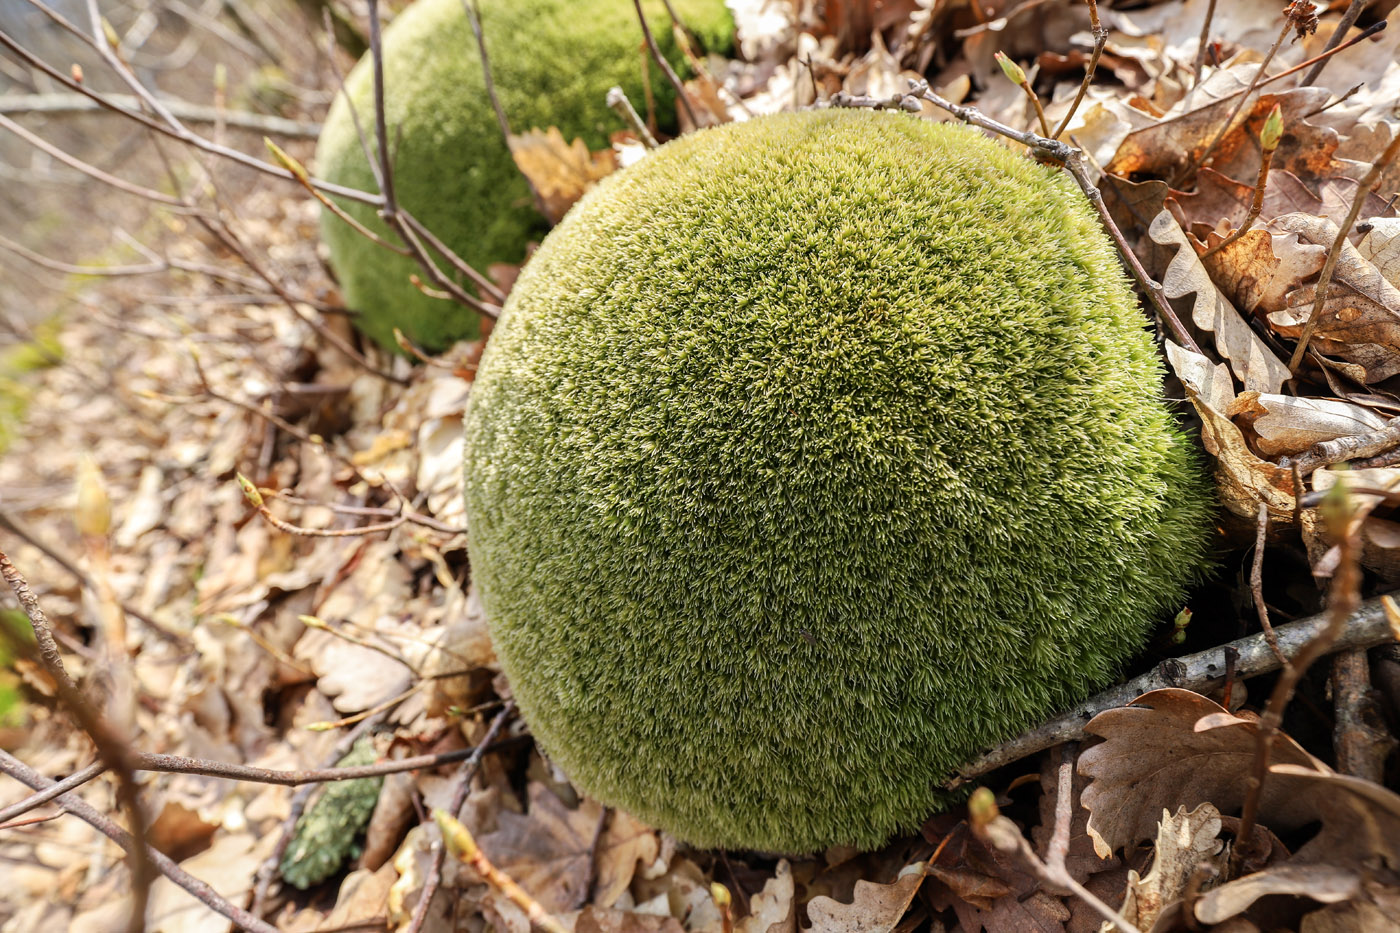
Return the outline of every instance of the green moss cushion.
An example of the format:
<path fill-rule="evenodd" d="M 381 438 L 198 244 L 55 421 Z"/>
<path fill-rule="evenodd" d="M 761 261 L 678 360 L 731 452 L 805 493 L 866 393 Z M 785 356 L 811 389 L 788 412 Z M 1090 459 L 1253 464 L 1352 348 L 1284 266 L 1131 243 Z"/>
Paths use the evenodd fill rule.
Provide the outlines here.
<path fill-rule="evenodd" d="M 1107 683 L 1204 569 L 1210 533 L 1208 491 L 1191 449 L 1159 397 L 1161 365 L 1110 243 L 1067 178 L 964 129 L 879 112 L 825 111 L 769 117 L 686 136 L 600 184 L 551 233 L 520 278 L 484 355 L 466 415 L 466 484 L 471 560 L 502 662 L 534 734 L 581 789 L 697 844 L 800 853 L 839 843 L 870 847 L 919 824 L 943 799 L 934 788 L 958 764 Z"/>
<path fill-rule="evenodd" d="M 547 230 L 511 157 L 486 94 L 476 43 L 461 0 L 417 0 L 386 29 L 384 37 L 386 108 L 399 201 L 461 257 L 484 273 L 491 262 L 521 262 L 528 241 Z M 620 84 L 640 110 L 645 108 L 645 75 L 650 77 L 659 115 L 674 114 L 674 94 L 657 67 L 647 57 L 631 0 L 481 0 L 481 15 L 498 96 L 515 133 L 557 125 L 568 141 L 581 136 L 593 150 L 607 145 L 610 132 L 624 128 L 604 103 L 608 88 Z M 479 315 L 453 302 L 426 297 L 408 281 L 418 264 L 379 247 L 327 212 L 321 226 L 348 306 L 360 312 L 357 323 L 371 338 L 392 349 L 395 325 L 428 349 L 437 350 L 478 332 Z M 324 180 L 369 191 L 378 191 L 344 95 L 338 95 L 329 113 L 317 148 L 316 170 Z M 671 0 L 678 14 L 709 49 L 723 50 L 731 43 L 733 24 L 721 0 Z M 373 69 L 367 55 L 348 76 L 345 88 L 373 150 Z M 678 68 L 682 67 L 662 0 L 649 0 L 644 6 L 653 31 Z M 386 232 L 370 207 L 343 201 L 341 205 L 377 232 Z"/>

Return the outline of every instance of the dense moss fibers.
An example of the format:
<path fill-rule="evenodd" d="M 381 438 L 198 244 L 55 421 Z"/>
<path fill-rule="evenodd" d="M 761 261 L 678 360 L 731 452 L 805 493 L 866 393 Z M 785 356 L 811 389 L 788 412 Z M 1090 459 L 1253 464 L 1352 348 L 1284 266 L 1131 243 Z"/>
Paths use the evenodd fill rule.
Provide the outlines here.
<path fill-rule="evenodd" d="M 416 0 L 384 32 L 386 111 L 399 201 L 455 252 L 483 273 L 492 262 L 521 262 L 528 241 L 547 229 L 507 148 L 485 90 L 476 43 L 461 0 Z M 624 128 L 604 103 L 608 88 L 620 84 L 639 108 L 645 108 L 645 75 L 650 74 L 659 114 L 674 113 L 674 95 L 656 67 L 644 58 L 643 36 L 631 0 L 481 0 L 481 15 L 498 96 L 514 132 L 557 126 L 568 140 L 581 136 L 593 150 L 607 146 L 610 132 Z M 380 248 L 326 211 L 321 227 L 348 306 L 359 311 L 358 326 L 374 340 L 392 349 L 395 325 L 422 346 L 436 351 L 478 332 L 479 315 L 455 303 L 427 297 L 411 284 L 409 275 L 420 271 L 415 261 Z M 368 191 L 378 190 L 345 98 L 348 94 L 368 138 L 373 140 L 373 70 L 367 54 L 351 73 L 328 114 L 316 153 L 317 172 L 325 180 Z M 710 49 L 727 48 L 734 26 L 721 0 L 672 0 L 678 14 Z M 682 70 L 662 0 L 649 0 L 644 6 L 655 33 Z M 369 206 L 340 201 L 353 216 L 381 234 L 387 232 Z"/>
<path fill-rule="evenodd" d="M 831 110 L 763 118 L 683 137 L 608 180 L 578 204 L 525 268 L 486 350 L 467 411 L 465 472 L 472 563 L 504 667 L 535 736 L 582 789 L 697 844 L 799 853 L 839 843 L 870 847 L 915 826 L 941 802 L 934 784 L 975 753 L 1106 684 L 1203 569 L 1210 531 L 1206 489 L 1189 446 L 1160 399 L 1160 363 L 1109 242 L 1064 177 L 965 130 L 901 115 Z"/>

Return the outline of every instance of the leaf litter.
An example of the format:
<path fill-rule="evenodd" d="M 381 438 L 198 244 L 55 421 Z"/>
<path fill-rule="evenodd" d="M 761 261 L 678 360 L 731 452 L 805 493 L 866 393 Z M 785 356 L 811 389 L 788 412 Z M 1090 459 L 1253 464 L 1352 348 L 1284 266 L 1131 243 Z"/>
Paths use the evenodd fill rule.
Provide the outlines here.
<path fill-rule="evenodd" d="M 459 345 L 434 367 L 368 353 L 404 386 L 367 375 L 279 304 L 243 301 L 220 280 L 195 272 L 164 283 L 177 302 L 110 279 L 81 293 L 86 313 L 64 325 L 64 362 L 32 379 L 29 425 L 0 464 L 6 514 L 20 518 L 44 546 L 15 546 L 12 556 L 43 584 L 45 605 L 74 634 L 115 600 L 151 621 L 127 621 L 139 702 L 132 725 L 144 750 L 275 768 L 306 768 L 329 762 L 339 733 L 374 717 L 386 758 L 471 748 L 507 695 L 466 570 L 460 478 L 460 418 L 481 343 Z M 1098 76 L 1067 125 L 1128 239 L 1200 342 L 1201 354 L 1168 344 L 1167 356 L 1198 416 L 1227 510 L 1252 522 L 1261 505 L 1280 526 L 1298 517 L 1313 572 L 1326 576 L 1337 559 L 1311 495 L 1343 483 L 1356 491 L 1363 565 L 1386 580 L 1400 578 L 1400 483 L 1385 465 L 1341 472 L 1322 447 L 1384 430 L 1400 406 L 1400 234 L 1394 204 L 1400 165 L 1387 166 L 1370 192 L 1358 183 L 1400 130 L 1400 27 L 1330 59 L 1321 87 L 1255 80 L 1278 32 L 1280 2 L 1218 4 L 1200 82 L 1192 75 L 1205 0 L 1101 8 L 1106 34 Z M 1268 855 L 1235 866 L 1230 859 L 1259 724 L 1198 694 L 1165 689 L 1095 718 L 1074 781 L 1065 871 L 1144 929 L 1170 921 L 1243 929 L 1374 930 L 1400 912 L 1400 798 L 1380 784 L 1337 773 L 1285 735 L 1275 743 L 1259 820 Z M 631 817 L 577 796 L 513 727 L 513 749 L 483 761 L 460 813 L 489 857 L 575 933 L 891 933 L 919 928 L 1003 931 L 1099 929 L 1100 915 L 975 835 L 957 811 L 929 823 L 922 836 L 864 856 L 836 850 L 805 860 L 691 851 Z M 705 123 L 825 102 L 837 93 L 889 98 L 916 77 L 1020 130 L 1036 125 L 1026 96 L 993 67 L 996 51 L 1023 63 L 1053 125 L 1069 114 L 1094 43 L 1084 3 L 734 0 L 739 54 L 688 85 Z M 308 930 L 371 922 L 407 930 L 441 841 L 426 811 L 452 798 L 450 767 L 389 777 L 364 843 L 366 859 L 298 899 L 277 888 L 260 906 L 281 930 Z M 248 904 L 291 814 L 291 788 L 152 773 L 145 782 L 155 843 L 234 902 Z M 118 852 L 71 818 L 0 836 L 0 856 L 21 867 L 0 899 L 0 931 L 119 923 L 126 903 Z M 644 155 L 627 130 L 599 153 L 547 126 L 512 138 L 512 151 L 553 221 L 603 175 Z M 316 254 L 316 205 L 256 187 L 239 193 L 238 220 L 307 294 L 335 296 Z M 115 509 L 106 605 L 52 557 L 83 552 L 71 526 L 77 457 L 95 461 Z M 423 930 L 529 930 L 526 913 L 467 869 L 449 862 Z M 48 774 L 68 773 L 88 761 L 85 740 L 47 705 L 31 702 L 18 753 Z M 388 520 L 409 504 L 421 518 L 363 538 L 290 536 L 251 515 L 232 475 L 250 475 L 279 519 L 318 532 Z M 1056 821 L 1055 770 L 1046 765 L 1034 795 L 1012 788 L 1002 797 L 1048 860 Z M 1244 221 L 1255 193 L 1261 123 L 1277 104 L 1287 125 L 1253 230 L 1208 254 Z M 219 918 L 164 881 L 153 892 L 150 918 L 160 929 L 224 929 Z M 1347 233 L 1301 368 L 1291 373 L 1288 357 L 1308 321 L 1327 253 L 1358 197 L 1358 221 Z M 1282 45 L 1266 70 L 1272 75 L 1320 54 L 1342 4 L 1331 4 L 1317 33 Z M 168 250 L 206 261 L 230 261 L 227 251 L 177 228 L 161 237 Z M 99 780 L 79 793 L 111 812 L 111 786 Z M 28 669 L 29 688 L 45 695 L 42 671 Z M 79 674 L 99 663 L 78 653 L 70 663 Z M 269 415 L 302 429 L 289 435 Z"/>

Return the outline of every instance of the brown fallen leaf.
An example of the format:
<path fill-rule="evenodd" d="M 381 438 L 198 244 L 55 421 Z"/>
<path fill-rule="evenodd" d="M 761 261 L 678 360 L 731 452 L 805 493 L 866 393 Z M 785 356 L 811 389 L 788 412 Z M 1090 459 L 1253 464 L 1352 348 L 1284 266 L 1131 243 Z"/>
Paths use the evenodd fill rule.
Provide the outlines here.
<path fill-rule="evenodd" d="M 497 830 L 479 838 L 479 844 L 489 860 L 538 900 L 544 909 L 554 914 L 577 909 L 587 898 L 594 838 L 602 808 L 598 803 L 585 799 L 577 810 L 569 810 L 561 800 L 540 783 L 532 782 L 528 789 L 528 812 L 522 815 L 504 809 L 497 815 Z"/>
<path fill-rule="evenodd" d="M 523 133 L 510 135 L 509 146 L 515 163 L 530 182 L 537 193 L 546 217 L 551 224 L 557 224 L 572 205 L 596 182 L 614 171 L 617 166 L 611 149 L 591 153 L 581 138 L 567 144 L 562 134 L 555 126 L 543 131 L 536 128 Z"/>
<path fill-rule="evenodd" d="M 1274 458 L 1303 452 L 1316 443 L 1346 436 L 1371 432 L 1385 426 L 1386 420 L 1371 410 L 1353 403 L 1337 400 L 1244 392 L 1237 397 L 1228 412 L 1236 423 L 1253 431 L 1256 436 L 1253 446 L 1262 456 Z"/>
<path fill-rule="evenodd" d="M 928 873 L 926 863 L 918 862 L 905 867 L 892 884 L 877 884 L 862 880 L 855 883 L 854 901 L 847 905 L 825 896 L 814 897 L 806 907 L 811 924 L 804 933 L 890 933 L 904 916 Z"/>
<path fill-rule="evenodd" d="M 1215 285 L 1174 217 L 1165 209 L 1151 222 L 1148 236 L 1159 245 L 1176 250 L 1162 278 L 1163 287 L 1169 299 L 1194 294 L 1191 321 L 1199 329 L 1213 334 L 1217 352 L 1229 362 L 1232 371 L 1246 390 L 1278 393 L 1290 376 L 1286 366 L 1253 331 Z"/>
<path fill-rule="evenodd" d="M 1239 94 L 1244 92 L 1258 69 L 1258 65 L 1244 65 L 1239 67 L 1215 69 L 1159 122 L 1129 134 L 1113 158 L 1105 167 L 1108 172 L 1118 175 L 1146 174 L 1170 179 L 1195 162 L 1229 119 L 1237 104 Z M 1238 129 L 1248 117 L 1251 108 L 1247 105 L 1230 125 Z M 1251 95 L 1257 101 L 1258 90 Z"/>
<path fill-rule="evenodd" d="M 1082 796 L 1083 806 L 1090 811 L 1088 831 L 1099 854 L 1105 857 L 1120 849 L 1155 836 L 1160 812 L 1210 802 L 1222 813 L 1232 812 L 1242 805 L 1246 787 L 1241 775 L 1248 774 L 1254 757 L 1256 722 L 1235 716 L 1216 703 L 1191 691 L 1170 688 L 1148 692 L 1130 706 L 1102 712 L 1086 725 L 1086 731 L 1106 740 L 1082 752 L 1077 769 L 1091 779 Z M 1261 802 L 1261 822 L 1275 829 L 1304 825 L 1314 810 L 1309 803 L 1297 800 L 1281 783 L 1267 782 Z M 1290 738 L 1280 735 L 1274 745 L 1272 761 L 1321 769 L 1325 768 Z"/>
<path fill-rule="evenodd" d="M 1369 221 L 1369 228 L 1357 247 L 1359 254 L 1366 259 L 1393 285 L 1400 287 L 1400 218 L 1376 218 Z"/>
<path fill-rule="evenodd" d="M 1222 825 L 1219 811 L 1210 803 L 1203 803 L 1188 813 L 1183 805 L 1174 815 L 1164 810 L 1158 828 L 1152 869 L 1141 877 L 1130 869 L 1125 898 L 1119 912 L 1128 920 L 1143 930 L 1152 928 L 1164 909 L 1180 900 L 1199 865 L 1204 862 L 1223 868 L 1225 860 L 1220 834 Z M 1104 922 L 1100 933 L 1112 933 L 1114 924 Z"/>
<path fill-rule="evenodd" d="M 646 867 L 655 862 L 661 850 L 660 840 L 656 831 L 624 811 L 612 809 L 605 830 L 598 843 L 596 878 L 594 886 L 593 904 L 598 907 L 612 907 L 626 891 L 639 867 Z"/>
<path fill-rule="evenodd" d="M 1232 514 L 1254 521 L 1260 503 L 1267 504 L 1272 519 L 1282 523 L 1291 523 L 1295 503 L 1292 472 L 1259 457 L 1249 446 L 1240 429 L 1225 413 L 1236 398 L 1224 364 L 1213 364 L 1204 357 L 1166 341 L 1167 358 L 1182 382 L 1188 397 L 1202 419 L 1202 443 L 1215 461 L 1215 478 L 1222 503 Z"/>
<path fill-rule="evenodd" d="M 584 908 L 577 917 L 574 928 L 575 933 L 684 933 L 685 927 L 674 917 L 603 908 L 591 905 Z"/>
<path fill-rule="evenodd" d="M 1321 271 L 1327 252 L 1326 247 L 1300 242 L 1296 234 L 1280 234 L 1258 228 L 1247 231 L 1245 235 L 1202 259 L 1212 279 L 1229 300 L 1247 314 L 1263 311 L 1275 311 L 1287 307 L 1287 296 Z M 1211 234 L 1205 242 L 1212 247 L 1223 239 L 1217 234 Z"/>

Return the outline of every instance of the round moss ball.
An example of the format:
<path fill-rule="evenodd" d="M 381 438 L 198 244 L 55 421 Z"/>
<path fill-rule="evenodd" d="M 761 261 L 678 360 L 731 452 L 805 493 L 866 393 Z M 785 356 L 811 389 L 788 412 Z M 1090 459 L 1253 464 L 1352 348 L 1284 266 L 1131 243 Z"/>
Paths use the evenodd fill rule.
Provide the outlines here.
<path fill-rule="evenodd" d="M 880 112 L 829 110 L 768 117 L 695 133 L 666 145 L 588 194 L 545 241 L 518 281 L 484 354 L 466 413 L 465 482 L 472 568 L 511 687 L 537 739 L 581 789 L 698 845 L 800 853 L 840 843 L 869 848 L 917 825 L 947 799 L 935 788 L 957 765 L 1106 684 L 1204 571 L 1211 534 L 1209 493 L 1192 448 L 1161 400 L 1161 364 L 1113 250 L 1084 199 L 1066 178 L 969 130 Z"/>
<path fill-rule="evenodd" d="M 383 41 L 386 116 L 398 200 L 454 252 L 484 274 L 492 262 L 520 263 L 528 243 L 548 230 L 509 152 L 486 91 L 476 41 L 461 0 L 416 0 L 385 30 Z M 621 85 L 640 111 L 651 93 L 660 117 L 674 113 L 674 91 L 648 56 L 632 0 L 480 0 L 480 13 L 497 94 L 514 133 L 557 126 L 567 140 L 581 138 L 594 150 L 607 147 L 610 133 L 625 127 L 605 105 L 608 88 Z M 479 332 L 479 314 L 454 302 L 426 296 L 410 282 L 410 274 L 423 276 L 417 262 L 378 246 L 326 211 L 321 229 L 348 306 L 358 312 L 357 326 L 379 344 L 394 349 L 394 326 L 428 349 L 439 350 Z M 371 192 L 379 190 L 353 121 L 357 115 L 371 151 L 375 151 L 372 60 L 367 54 L 352 71 L 328 113 L 315 153 L 318 176 L 330 182 Z M 732 43 L 733 24 L 722 0 L 671 0 L 678 14 L 706 48 L 722 51 Z M 643 6 L 655 36 L 677 69 L 685 73 L 663 0 L 648 0 Z M 370 206 L 338 198 L 349 214 L 381 235 L 392 238 Z"/>

